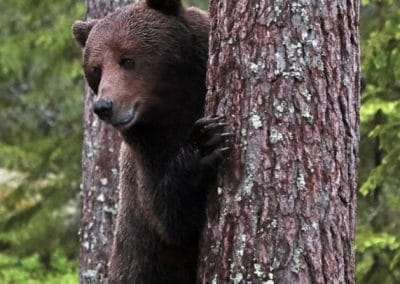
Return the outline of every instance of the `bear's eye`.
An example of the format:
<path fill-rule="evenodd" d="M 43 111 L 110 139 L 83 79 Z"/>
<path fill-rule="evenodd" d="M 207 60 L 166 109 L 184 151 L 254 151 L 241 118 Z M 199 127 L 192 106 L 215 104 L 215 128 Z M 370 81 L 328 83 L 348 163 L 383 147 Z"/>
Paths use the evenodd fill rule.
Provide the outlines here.
<path fill-rule="evenodd" d="M 90 69 L 92 69 L 91 72 L 96 78 L 100 78 L 101 76 L 101 72 L 102 74 L 101 68 L 97 66 L 95 66 Z"/>
<path fill-rule="evenodd" d="M 86 74 L 86 78 L 89 85 L 95 94 L 97 94 L 99 84 L 100 84 L 101 77 L 102 75 L 102 71 L 101 67 L 97 66 L 92 66 L 87 69 L 88 71 Z"/>
<path fill-rule="evenodd" d="M 121 58 L 119 62 L 119 65 L 123 68 L 127 70 L 131 70 L 133 69 L 135 64 L 133 59 L 127 58 Z"/>

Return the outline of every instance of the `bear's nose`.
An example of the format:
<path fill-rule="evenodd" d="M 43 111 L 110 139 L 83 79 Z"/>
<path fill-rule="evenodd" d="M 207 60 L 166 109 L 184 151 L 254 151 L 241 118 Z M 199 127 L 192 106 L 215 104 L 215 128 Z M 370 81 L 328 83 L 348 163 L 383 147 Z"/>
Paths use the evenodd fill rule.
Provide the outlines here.
<path fill-rule="evenodd" d="M 111 101 L 107 99 L 101 99 L 94 102 L 93 107 L 93 111 L 98 115 L 100 119 L 105 120 L 107 120 L 111 118 L 112 114 L 112 108 L 113 104 L 112 101 Z"/>

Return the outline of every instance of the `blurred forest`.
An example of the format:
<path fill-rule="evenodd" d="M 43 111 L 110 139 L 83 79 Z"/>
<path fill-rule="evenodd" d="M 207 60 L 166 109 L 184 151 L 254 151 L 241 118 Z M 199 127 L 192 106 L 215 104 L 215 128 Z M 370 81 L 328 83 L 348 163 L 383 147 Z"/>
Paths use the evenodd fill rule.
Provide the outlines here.
<path fill-rule="evenodd" d="M 77 283 L 79 203 L 79 188 L 81 173 L 81 162 L 83 91 L 83 77 L 80 58 L 81 51 L 73 41 L 70 30 L 74 20 L 84 18 L 85 7 L 82 1 L 48 1 L 0 0 L 0 21 L 2 25 L 0 34 L 0 283 Z M 357 283 L 400 283 L 400 179 L 397 175 L 400 171 L 400 63 L 400 2 L 396 0 L 363 0 L 361 13 L 362 69 L 367 85 L 362 97 L 361 121 L 360 178 L 360 189 L 358 197 L 357 238 Z M 208 2 L 192 0 L 186 3 L 206 8 Z"/>

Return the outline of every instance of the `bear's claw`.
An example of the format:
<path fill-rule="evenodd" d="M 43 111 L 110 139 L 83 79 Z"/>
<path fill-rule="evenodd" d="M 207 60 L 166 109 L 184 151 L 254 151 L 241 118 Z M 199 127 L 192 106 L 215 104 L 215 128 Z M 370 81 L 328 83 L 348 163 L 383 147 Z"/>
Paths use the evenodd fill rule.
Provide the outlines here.
<path fill-rule="evenodd" d="M 195 122 L 191 138 L 195 146 L 199 149 L 201 156 L 201 160 L 200 162 L 203 167 L 208 170 L 215 170 L 223 160 L 231 148 L 223 146 L 228 139 L 235 135 L 225 130 L 228 124 L 220 121 L 224 119 L 224 116 L 213 115 L 211 116 L 201 118 Z"/>

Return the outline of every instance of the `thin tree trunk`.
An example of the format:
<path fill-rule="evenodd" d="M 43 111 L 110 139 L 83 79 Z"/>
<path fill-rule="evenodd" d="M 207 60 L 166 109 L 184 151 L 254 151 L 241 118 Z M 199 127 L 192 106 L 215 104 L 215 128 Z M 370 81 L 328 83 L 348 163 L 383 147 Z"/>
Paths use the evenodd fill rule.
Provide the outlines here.
<path fill-rule="evenodd" d="M 252 1 L 248 0 L 226 1 L 212 0 L 210 4 L 211 33 L 208 84 L 207 113 L 225 114 L 237 136 L 229 164 L 231 168 L 223 174 L 217 191 L 210 198 L 207 223 L 203 238 L 199 275 L 202 283 L 354 283 L 354 243 L 359 129 L 359 0 L 292 1 L 270 0 Z"/>
<path fill-rule="evenodd" d="M 102 283 L 107 281 L 107 266 L 112 244 L 114 224 L 117 209 L 118 189 L 118 156 L 121 139 L 118 133 L 110 126 L 100 121 L 92 111 L 92 106 L 93 94 L 86 86 L 85 92 L 84 127 L 83 164 L 83 176 L 81 198 L 80 251 L 80 283 Z M 117 8 L 127 4 L 137 2 L 133 0 L 128 1 L 108 0 L 86 0 L 87 10 L 87 18 L 91 19 L 103 17 Z"/>

